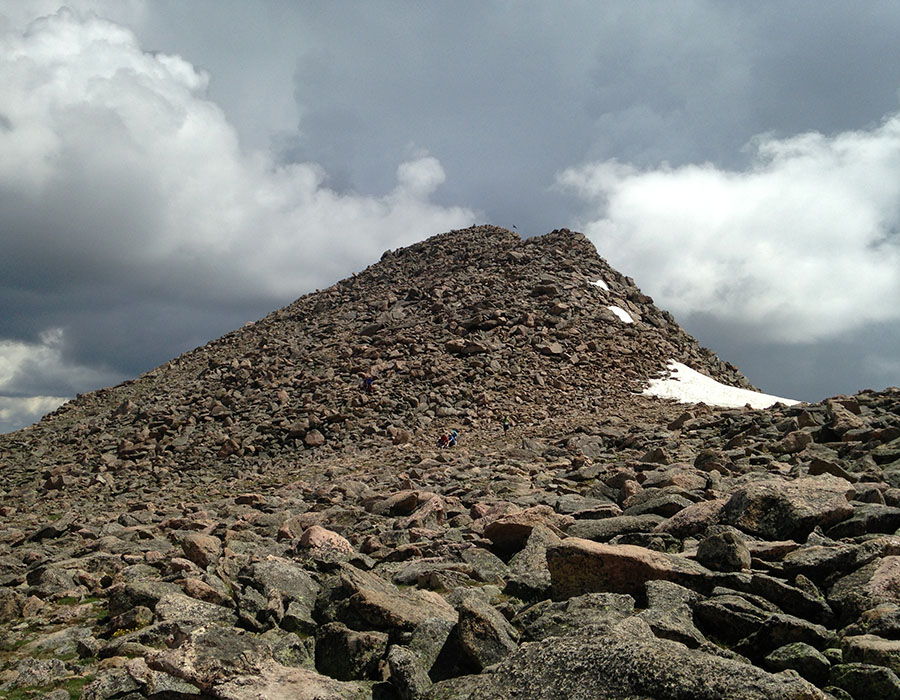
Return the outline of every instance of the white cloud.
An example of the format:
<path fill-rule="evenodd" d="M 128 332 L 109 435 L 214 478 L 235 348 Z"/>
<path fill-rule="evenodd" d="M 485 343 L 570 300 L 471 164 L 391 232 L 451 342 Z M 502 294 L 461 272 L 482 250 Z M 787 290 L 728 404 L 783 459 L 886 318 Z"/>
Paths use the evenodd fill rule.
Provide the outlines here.
<path fill-rule="evenodd" d="M 334 279 L 368 262 L 386 247 L 412 242 L 427 235 L 470 223 L 476 216 L 467 209 L 434 205 L 427 200 L 445 176 L 438 160 L 426 156 L 399 166 L 397 190 L 383 197 L 334 192 L 325 186 L 326 174 L 314 164 L 277 165 L 266 152 L 243 152 L 235 131 L 219 107 L 204 97 L 209 77 L 178 56 L 145 53 L 130 30 L 96 17 L 81 18 L 66 10 L 32 23 L 24 33 L 9 32 L 0 39 L 0 102 L 7 127 L 0 135 L 0 193 L 13 194 L 37 210 L 30 218 L 24 207 L 15 214 L 17 229 L 30 229 L 24 253 L 69 255 L 74 248 L 88 249 L 110 268 L 124 264 L 136 276 L 135 283 L 152 278 L 163 267 L 194 286 L 200 281 L 206 293 L 288 295 Z"/>
<path fill-rule="evenodd" d="M 27 392 L 28 388 L 38 385 L 45 389 L 73 388 L 82 385 L 100 386 L 115 381 L 116 377 L 109 371 L 85 366 L 65 358 L 65 334 L 62 328 L 51 328 L 41 333 L 39 342 L 35 343 L 0 340 L 0 396 L 13 397 Z"/>
<path fill-rule="evenodd" d="M 44 414 L 57 408 L 72 396 L 43 395 L 25 395 L 30 391 L 52 391 L 62 389 L 73 395 L 77 386 L 90 386 L 97 387 L 110 384 L 119 379 L 113 373 L 67 361 L 64 356 L 65 346 L 65 335 L 63 329 L 51 328 L 42 333 L 38 343 L 29 343 L 0 340 L 0 433 L 15 429 L 38 420 Z"/>
<path fill-rule="evenodd" d="M 386 249 L 409 244 L 435 233 L 470 225 L 477 217 L 470 209 L 433 204 L 429 199 L 445 177 L 440 161 L 423 153 L 398 167 L 396 188 L 384 195 L 334 191 L 327 186 L 328 175 L 316 163 L 278 163 L 270 153 L 245 149 L 223 111 L 206 96 L 210 77 L 179 56 L 144 51 L 132 31 L 93 14 L 64 9 L 24 25 L 22 14 L 0 6 L 0 241 L 5 249 L 0 264 L 0 286 L 8 283 L 18 296 L 58 309 L 77 295 L 83 312 L 101 315 L 114 310 L 188 302 L 197 308 L 270 302 L 273 308 L 313 288 L 329 284 L 370 263 Z M 99 385 L 75 366 L 62 363 L 57 347 L 47 339 L 39 345 L 0 341 L 0 389 L 26 366 L 51 365 L 84 382 L 69 381 L 81 390 Z M 99 0 L 78 3 L 88 11 L 107 7 Z M 124 10 L 140 16 L 141 3 L 130 3 Z M 33 12 L 48 4 L 37 2 L 27 5 Z M 0 298 L 0 314 L 12 315 Z"/>
<path fill-rule="evenodd" d="M 614 161 L 592 163 L 559 173 L 558 183 L 587 202 L 593 212 L 580 226 L 606 258 L 632 276 L 663 306 L 679 314 L 702 313 L 752 329 L 761 339 L 795 343 L 833 337 L 875 322 L 900 319 L 900 267 L 900 116 L 893 116 L 874 128 L 829 136 L 812 133 L 781 139 L 764 134 L 753 143 L 753 165 L 742 173 L 704 164 L 643 170 Z"/>
<path fill-rule="evenodd" d="M 22 398 L 6 397 L 0 396 L 0 434 L 11 431 L 38 421 L 41 417 L 54 410 L 67 401 L 66 397 L 40 396 Z"/>

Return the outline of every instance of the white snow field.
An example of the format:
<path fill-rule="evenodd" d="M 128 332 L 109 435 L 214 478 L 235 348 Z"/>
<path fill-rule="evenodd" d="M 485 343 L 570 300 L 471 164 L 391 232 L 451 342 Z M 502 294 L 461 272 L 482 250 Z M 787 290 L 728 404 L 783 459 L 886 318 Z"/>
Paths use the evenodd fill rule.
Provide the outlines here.
<path fill-rule="evenodd" d="M 673 360 L 668 363 L 670 373 L 668 377 L 650 380 L 649 385 L 641 394 L 663 398 L 674 399 L 681 403 L 701 403 L 722 407 L 738 408 L 749 404 L 753 408 L 767 408 L 778 402 L 787 405 L 793 405 L 800 402 L 794 400 L 724 385 L 698 372 L 683 364 Z"/>
<path fill-rule="evenodd" d="M 606 291 L 609 291 L 609 287 L 605 281 L 601 279 L 597 279 L 599 280 L 589 282 L 589 284 L 593 286 L 598 287 Z"/>
<path fill-rule="evenodd" d="M 635 323 L 633 319 L 628 312 L 620 307 L 611 305 L 606 307 L 611 311 L 622 321 L 627 324 Z"/>

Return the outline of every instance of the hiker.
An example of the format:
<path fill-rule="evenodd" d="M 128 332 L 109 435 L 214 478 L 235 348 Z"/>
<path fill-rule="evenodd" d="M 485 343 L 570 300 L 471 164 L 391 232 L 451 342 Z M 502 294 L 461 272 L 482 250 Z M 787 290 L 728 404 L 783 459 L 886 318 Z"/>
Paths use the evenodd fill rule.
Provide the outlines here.
<path fill-rule="evenodd" d="M 366 394 L 373 394 L 373 387 L 374 379 L 370 376 L 366 376 L 363 381 L 363 386 L 362 384 L 363 389 Z"/>
<path fill-rule="evenodd" d="M 444 449 L 448 448 L 450 439 L 447 433 L 445 432 L 441 434 L 438 442 L 439 446 Z"/>
<path fill-rule="evenodd" d="M 508 417 L 504 417 L 502 423 L 502 427 L 505 434 L 509 429 L 510 427 L 510 422 Z"/>
<path fill-rule="evenodd" d="M 458 433 L 455 429 L 450 431 L 449 438 L 449 445 L 447 446 L 452 447 L 456 446 L 458 437 Z"/>

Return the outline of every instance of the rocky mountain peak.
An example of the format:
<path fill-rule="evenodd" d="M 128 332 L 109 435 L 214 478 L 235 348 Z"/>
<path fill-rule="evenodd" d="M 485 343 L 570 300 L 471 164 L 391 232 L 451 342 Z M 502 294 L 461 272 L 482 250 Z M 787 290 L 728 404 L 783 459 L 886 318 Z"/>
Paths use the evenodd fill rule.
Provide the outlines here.
<path fill-rule="evenodd" d="M 149 471 L 171 480 L 213 463 L 230 475 L 293 458 L 310 450 L 357 450 L 380 442 L 430 444 L 440 430 L 464 426 L 472 434 L 509 416 L 519 424 L 535 424 L 565 415 L 573 425 L 612 413 L 627 415 L 643 387 L 674 358 L 730 385 L 750 387 L 740 373 L 700 346 L 629 279 L 609 266 L 584 236 L 564 229 L 523 240 L 515 233 L 495 226 L 475 226 L 384 253 L 379 263 L 175 359 L 133 381 L 76 398 L 28 430 L 4 438 L 9 474 L 39 451 L 44 469 L 74 489 L 91 483 L 87 474 L 102 466 L 137 484 Z M 25 469 L 23 479 L 35 478 Z"/>

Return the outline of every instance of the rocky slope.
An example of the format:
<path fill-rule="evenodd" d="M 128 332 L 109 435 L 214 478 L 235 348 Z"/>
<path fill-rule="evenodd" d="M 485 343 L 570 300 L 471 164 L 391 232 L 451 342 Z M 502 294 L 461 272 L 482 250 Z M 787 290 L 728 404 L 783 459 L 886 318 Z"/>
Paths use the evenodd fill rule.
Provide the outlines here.
<path fill-rule="evenodd" d="M 763 410 L 687 407 L 635 394 L 673 358 L 732 386 L 750 387 L 738 371 L 699 346 L 629 280 L 610 268 L 581 235 L 561 230 L 526 242 L 502 229 L 477 226 L 386 254 L 379 263 L 121 386 L 80 397 L 33 427 L 0 438 L 3 480 L 0 514 L 0 691 L 10 697 L 185 698 L 900 698 L 900 391 L 866 392 L 817 404 Z M 461 430 L 457 448 L 437 450 L 435 438 L 450 427 Z"/>

